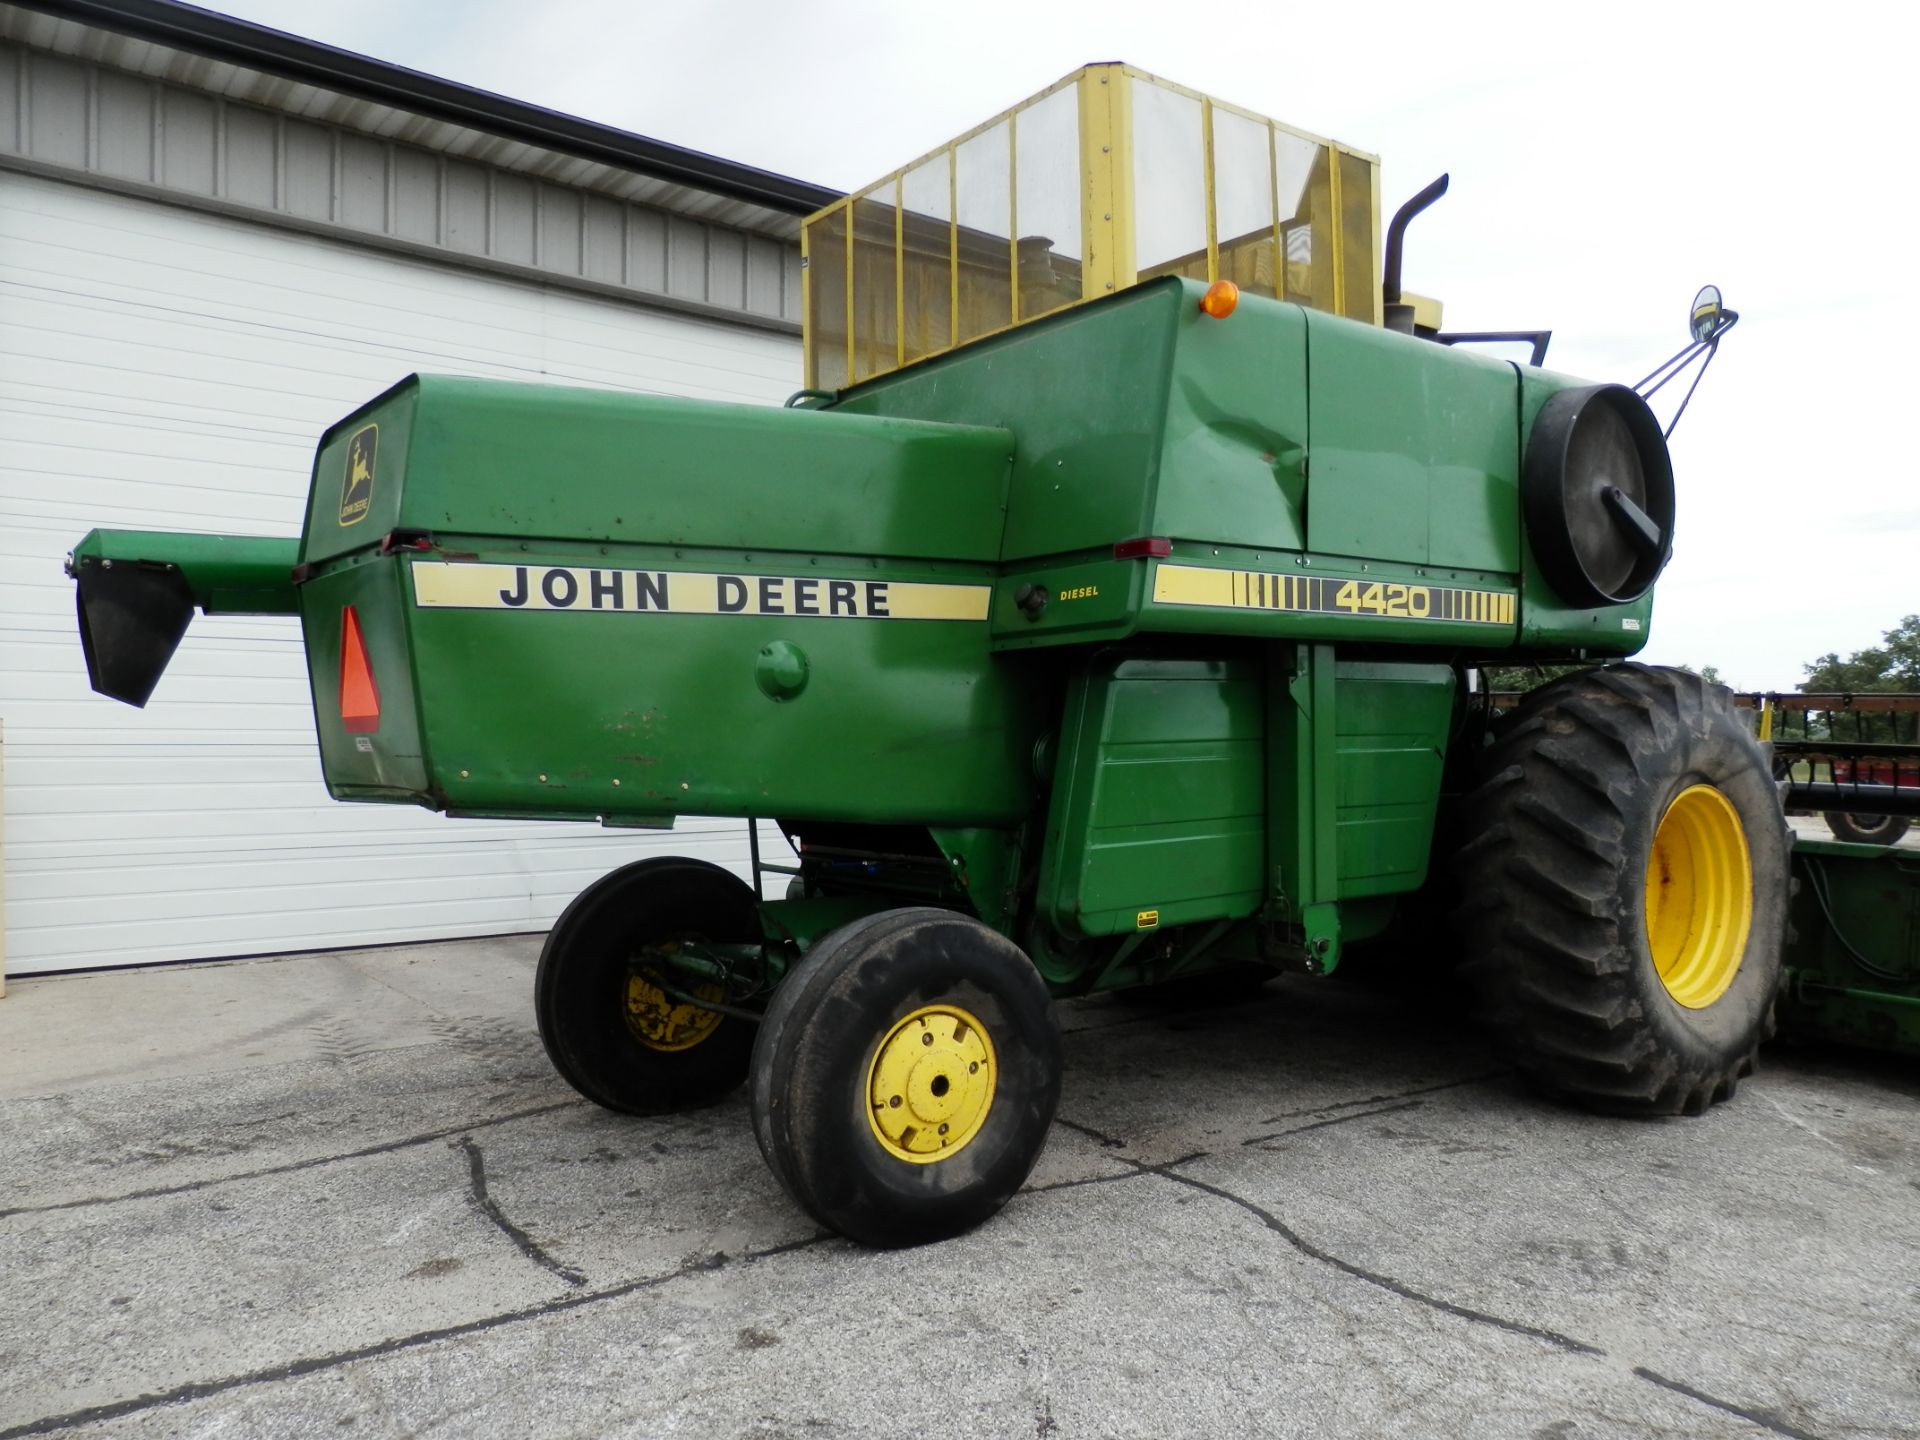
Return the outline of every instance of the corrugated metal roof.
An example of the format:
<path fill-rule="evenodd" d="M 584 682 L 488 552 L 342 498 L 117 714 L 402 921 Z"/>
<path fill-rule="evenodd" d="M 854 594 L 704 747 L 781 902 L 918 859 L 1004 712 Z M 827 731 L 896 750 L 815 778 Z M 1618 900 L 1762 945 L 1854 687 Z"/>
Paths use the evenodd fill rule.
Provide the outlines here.
<path fill-rule="evenodd" d="M 687 216 L 789 240 L 797 238 L 799 217 L 838 197 L 838 192 L 484 92 L 169 0 L 28 0 L 23 4 L 0 4 L 0 38 L 186 86 L 224 97 L 667 209 Z M 177 43 L 144 38 L 165 33 Z M 225 56 L 251 56 L 249 65 Z M 329 76 L 338 86 L 314 82 Z"/>

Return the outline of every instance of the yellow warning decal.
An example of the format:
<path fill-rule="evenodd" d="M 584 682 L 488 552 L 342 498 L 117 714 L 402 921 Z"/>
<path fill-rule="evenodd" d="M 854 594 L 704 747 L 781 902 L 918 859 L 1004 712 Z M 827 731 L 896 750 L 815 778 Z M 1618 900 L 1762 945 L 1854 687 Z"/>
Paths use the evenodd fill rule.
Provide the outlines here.
<path fill-rule="evenodd" d="M 1136 930 L 1149 930 L 1158 928 L 1160 921 L 1159 913 L 1157 909 L 1138 911 L 1136 918 Z"/>
<path fill-rule="evenodd" d="M 1513 592 L 1285 574 L 1162 564 L 1156 570 L 1153 599 L 1156 604 L 1263 610 L 1507 626 L 1515 623 L 1517 597 Z"/>
<path fill-rule="evenodd" d="M 767 616 L 810 618 L 986 621 L 991 591 L 986 586 L 804 576 L 508 565 L 417 560 L 411 564 L 416 605 L 425 608 L 502 609 Z"/>

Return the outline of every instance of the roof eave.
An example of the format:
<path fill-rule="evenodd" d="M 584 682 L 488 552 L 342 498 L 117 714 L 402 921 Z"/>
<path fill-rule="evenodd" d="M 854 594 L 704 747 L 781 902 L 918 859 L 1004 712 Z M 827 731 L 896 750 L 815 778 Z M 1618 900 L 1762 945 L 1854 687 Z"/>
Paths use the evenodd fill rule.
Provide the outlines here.
<path fill-rule="evenodd" d="M 808 215 L 840 198 L 837 191 L 553 111 L 172 0 L 10 0 L 21 8 L 304 83 L 558 152 L 633 171 L 693 189 L 797 216 Z"/>

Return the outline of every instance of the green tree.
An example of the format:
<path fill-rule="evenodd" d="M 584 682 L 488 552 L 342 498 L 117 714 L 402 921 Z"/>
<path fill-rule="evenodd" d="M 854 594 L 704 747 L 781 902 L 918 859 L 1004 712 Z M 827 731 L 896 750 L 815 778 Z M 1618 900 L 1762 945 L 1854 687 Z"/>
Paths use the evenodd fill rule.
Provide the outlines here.
<path fill-rule="evenodd" d="M 1802 693 L 1864 694 L 1920 691 L 1920 614 L 1906 616 L 1883 635 L 1881 644 L 1860 649 L 1844 658 L 1832 651 L 1803 666 L 1806 678 L 1798 685 Z M 1790 736 L 1885 743 L 1913 741 L 1920 719 L 1910 714 L 1867 714 L 1840 709 L 1782 718 L 1791 721 L 1779 734 Z"/>
<path fill-rule="evenodd" d="M 1883 644 L 1858 650 L 1844 659 L 1836 652 L 1830 652 L 1803 666 L 1807 678 L 1797 687 L 1803 692 L 1879 693 L 1920 690 L 1920 614 L 1910 615 L 1883 635 Z"/>

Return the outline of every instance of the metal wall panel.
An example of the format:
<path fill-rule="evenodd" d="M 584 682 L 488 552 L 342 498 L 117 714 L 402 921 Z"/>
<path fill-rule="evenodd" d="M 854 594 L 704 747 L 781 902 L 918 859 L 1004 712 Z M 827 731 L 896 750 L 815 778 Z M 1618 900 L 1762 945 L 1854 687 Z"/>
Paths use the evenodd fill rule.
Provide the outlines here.
<path fill-rule="evenodd" d="M 539 227 L 538 254 L 543 268 L 574 276 L 582 274 L 581 253 L 583 224 L 581 206 L 582 197 L 579 193 L 544 184 L 538 186 L 537 216 Z"/>
<path fill-rule="evenodd" d="M 441 227 L 441 162 L 424 152 L 403 149 L 395 152 L 395 163 L 391 187 L 394 203 L 392 233 L 406 241 L 429 246 L 443 244 Z"/>
<path fill-rule="evenodd" d="M 278 168 L 276 156 L 277 118 L 269 112 L 243 107 L 220 106 L 216 117 L 220 127 L 214 136 L 217 167 L 215 180 L 217 196 L 264 214 L 276 214 L 280 208 L 276 184 Z M 36 149 L 28 152 L 29 158 L 43 159 Z M 29 66 L 30 77 L 39 67 Z"/>
<path fill-rule="evenodd" d="M 192 195 L 211 197 L 215 192 L 215 103 L 209 98 L 174 88 L 162 88 L 162 142 L 160 148 L 161 175 L 155 178 L 173 190 Z"/>
<path fill-rule="evenodd" d="M 624 216 L 621 206 L 602 197 L 589 195 L 584 198 L 583 264 L 586 277 L 599 283 L 614 285 L 624 284 L 625 241 L 623 231 Z"/>
<path fill-rule="evenodd" d="M 338 136 L 338 220 L 346 227 L 385 234 L 388 229 L 388 150 L 386 146 L 361 136 L 347 134 Z"/>
<path fill-rule="evenodd" d="M 20 130 L 21 98 L 21 85 L 24 69 L 17 55 L 8 53 L 0 47 L 0 150 L 19 153 L 23 147 Z"/>
<path fill-rule="evenodd" d="M 282 197 L 282 208 L 293 215 L 310 220 L 333 220 L 334 170 L 333 132 L 303 122 L 280 118 L 280 154 L 277 160 Z"/>
<path fill-rule="evenodd" d="M 670 215 L 667 219 L 667 293 L 687 299 L 704 298 L 708 292 L 707 275 L 707 228 L 683 217 Z"/>
<path fill-rule="evenodd" d="M 542 180 L 526 175 L 530 147 L 494 140 L 464 145 L 468 159 L 195 91 L 191 87 L 0 41 L 0 163 L 153 191 L 155 198 L 239 208 L 266 222 L 331 229 L 366 243 L 435 250 L 558 283 L 593 286 L 788 332 L 799 329 L 798 245 L 559 181 L 579 176 L 603 177 L 605 166 L 552 162 Z M 638 177 L 620 177 L 624 188 L 669 197 L 685 193 Z"/>
<path fill-rule="evenodd" d="M 446 227 L 443 239 L 446 247 L 474 255 L 483 255 L 489 252 L 489 220 L 490 192 L 487 172 L 481 167 L 463 162 L 449 160 L 444 162 L 443 186 L 446 208 Z"/>
<path fill-rule="evenodd" d="M 783 267 L 787 248 L 758 236 L 750 236 L 746 238 L 747 252 L 747 282 L 746 303 L 749 308 L 765 313 L 775 312 L 781 303 L 782 289 L 785 279 Z"/>
<path fill-rule="evenodd" d="M 531 268 L 535 266 L 536 208 L 537 184 L 523 176 L 495 170 L 489 174 L 492 196 L 490 257 L 515 265 Z"/>
<path fill-rule="evenodd" d="M 88 691 L 61 557 L 90 526 L 296 534 L 315 440 L 332 421 L 414 369 L 776 403 L 799 383 L 799 345 L 791 337 L 681 315 L 0 169 L 0 714 L 8 740 L 7 956 L 14 973 L 540 929 L 592 878 L 639 855 L 667 850 L 743 865 L 745 832 L 737 823 L 689 821 L 667 835 L 608 832 L 592 826 L 447 820 L 415 809 L 333 804 L 323 791 L 297 626 L 276 617 L 198 617 L 148 709 L 134 712 Z"/>
<path fill-rule="evenodd" d="M 53 164 L 82 168 L 87 166 L 86 141 L 89 67 L 53 57 L 35 57 L 36 63 L 28 67 L 26 82 L 28 95 L 26 140 L 32 154 Z"/>
<path fill-rule="evenodd" d="M 658 212 L 629 210 L 627 214 L 628 242 L 628 261 L 627 284 L 653 293 L 664 293 L 667 286 L 667 232 L 665 215 Z"/>
<path fill-rule="evenodd" d="M 153 108 L 157 100 L 152 86 L 111 71 L 97 74 L 95 100 L 96 123 L 94 128 L 98 169 L 104 174 L 147 183 L 153 180 L 154 133 Z"/>

